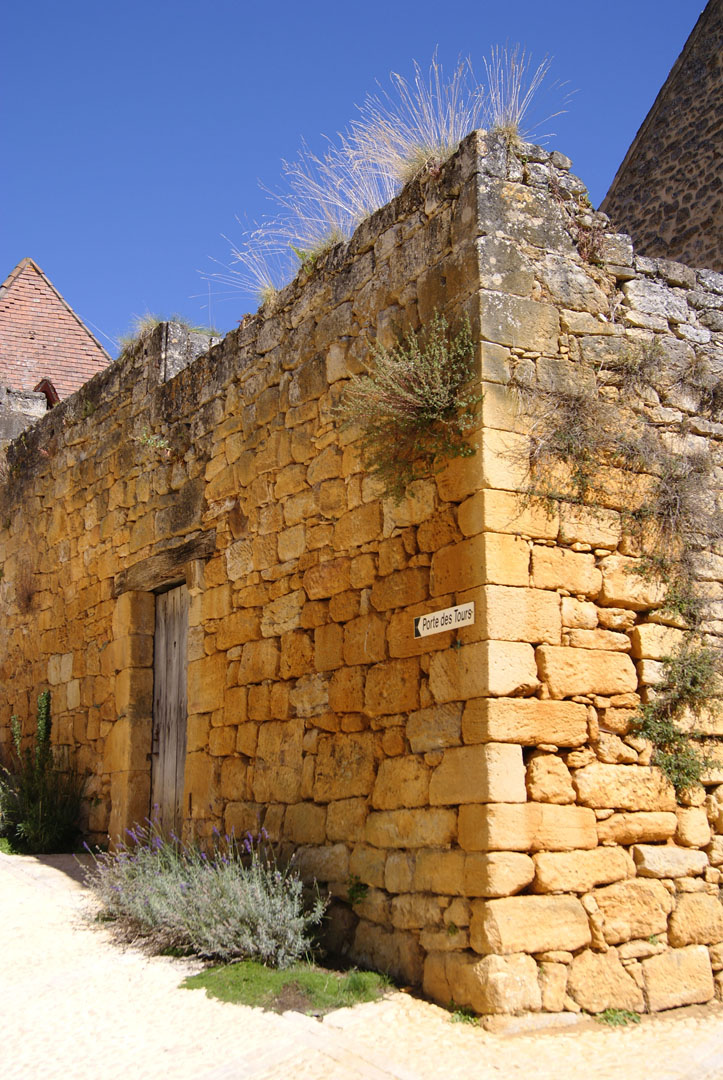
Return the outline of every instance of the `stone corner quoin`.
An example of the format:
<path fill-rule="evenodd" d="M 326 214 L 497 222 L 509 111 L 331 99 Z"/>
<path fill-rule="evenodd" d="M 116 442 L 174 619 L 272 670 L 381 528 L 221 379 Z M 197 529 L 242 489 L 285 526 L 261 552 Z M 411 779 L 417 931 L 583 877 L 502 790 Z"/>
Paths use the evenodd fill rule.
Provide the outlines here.
<path fill-rule="evenodd" d="M 630 241 L 591 210 L 566 157 L 477 132 L 436 174 L 416 181 L 236 331 L 185 365 L 167 362 L 165 335 L 154 331 L 82 389 L 47 415 L 10 448 L 1 519 L 0 736 L 7 748 L 12 714 L 30 731 L 38 691 L 51 688 L 54 739 L 90 774 L 83 826 L 91 839 L 115 838 L 159 801 L 190 835 L 260 830 L 297 851 L 301 873 L 328 886 L 337 915 L 331 946 L 423 988 L 430 997 L 488 1013 L 649 1010 L 710 1001 L 723 987 L 723 910 L 718 895 L 723 857 L 723 724 L 712 709 L 703 722 L 711 764 L 702 786 L 680 804 L 634 728 L 639 706 L 653 697 L 667 657 L 685 638 L 685 625 L 665 607 L 665 590 L 645 576 L 629 525 L 630 493 L 653 482 L 605 465 L 589 501 L 529 498 L 534 423 L 519 402 L 575 393 L 653 345 L 657 360 L 648 391 L 634 400 L 612 375 L 605 384 L 605 406 L 720 464 L 722 427 L 708 406 L 723 374 L 723 275 L 636 256 Z M 337 406 L 349 377 L 361 370 L 372 338 L 391 346 L 399 333 L 428 324 L 436 311 L 472 325 L 482 398 L 474 456 L 452 459 L 395 503 L 363 468 L 357 432 L 339 424 Z M 184 698 L 181 740 L 158 750 L 160 595 L 184 585 L 184 654 L 172 682 Z M 695 569 L 707 603 L 704 633 L 715 646 L 723 633 L 723 559 L 715 550 L 696 551 Z M 414 618 L 473 602 L 475 621 L 415 638 Z M 719 466 L 708 473 L 709 498 L 718 498 Z M 684 382 L 685 371 L 704 372 L 697 390 Z M 349 881 L 367 885 L 365 896 L 348 898 Z"/>

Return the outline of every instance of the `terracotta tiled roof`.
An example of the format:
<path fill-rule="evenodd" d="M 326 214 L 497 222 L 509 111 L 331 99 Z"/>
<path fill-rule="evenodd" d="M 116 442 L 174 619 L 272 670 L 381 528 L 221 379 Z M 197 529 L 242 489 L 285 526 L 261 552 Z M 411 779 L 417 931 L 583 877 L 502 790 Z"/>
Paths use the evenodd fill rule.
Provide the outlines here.
<path fill-rule="evenodd" d="M 109 356 L 33 260 L 27 258 L 22 260 L 0 286 L 0 383 L 17 390 L 33 391 L 44 378 L 50 381 L 62 400 L 110 363 Z"/>

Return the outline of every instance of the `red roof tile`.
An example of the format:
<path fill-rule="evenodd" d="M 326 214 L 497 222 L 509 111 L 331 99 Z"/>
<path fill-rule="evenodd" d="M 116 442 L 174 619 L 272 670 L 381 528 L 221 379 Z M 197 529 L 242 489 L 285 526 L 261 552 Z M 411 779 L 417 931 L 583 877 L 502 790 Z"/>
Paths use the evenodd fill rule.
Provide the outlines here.
<path fill-rule="evenodd" d="M 61 399 L 67 397 L 110 362 L 109 356 L 33 260 L 26 258 L 19 263 L 0 287 L 0 383 L 17 390 L 34 390 L 43 378 L 50 381 Z"/>

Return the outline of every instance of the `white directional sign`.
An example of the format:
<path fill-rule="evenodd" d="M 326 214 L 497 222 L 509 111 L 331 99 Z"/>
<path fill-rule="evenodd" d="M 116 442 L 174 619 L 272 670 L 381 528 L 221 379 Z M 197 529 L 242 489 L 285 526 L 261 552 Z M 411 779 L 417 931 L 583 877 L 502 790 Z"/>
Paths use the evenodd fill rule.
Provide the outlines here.
<path fill-rule="evenodd" d="M 459 605 L 416 617 L 414 619 L 414 637 L 419 638 L 450 630 L 462 628 L 473 624 L 475 620 L 474 601 L 465 604 Z"/>

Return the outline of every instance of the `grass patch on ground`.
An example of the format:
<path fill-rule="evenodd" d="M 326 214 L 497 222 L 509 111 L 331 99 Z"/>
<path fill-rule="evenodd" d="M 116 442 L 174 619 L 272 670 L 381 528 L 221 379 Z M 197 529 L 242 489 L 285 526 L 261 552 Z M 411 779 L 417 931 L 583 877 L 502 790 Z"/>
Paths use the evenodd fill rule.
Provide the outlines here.
<path fill-rule="evenodd" d="M 15 854 L 15 850 L 10 842 L 9 838 L 0 836 L 0 853 L 7 854 Z"/>
<path fill-rule="evenodd" d="M 390 985 L 389 978 L 379 973 L 355 970 L 340 972 L 325 969 L 306 963 L 300 963 L 284 969 L 273 969 L 255 961 L 241 961 L 233 964 L 212 967 L 185 979 L 181 985 L 189 989 L 205 989 L 208 995 L 227 1002 L 257 1007 L 276 1012 L 291 1010 L 314 1015 L 319 1015 L 339 1008 L 376 1000 L 386 992 Z"/>

